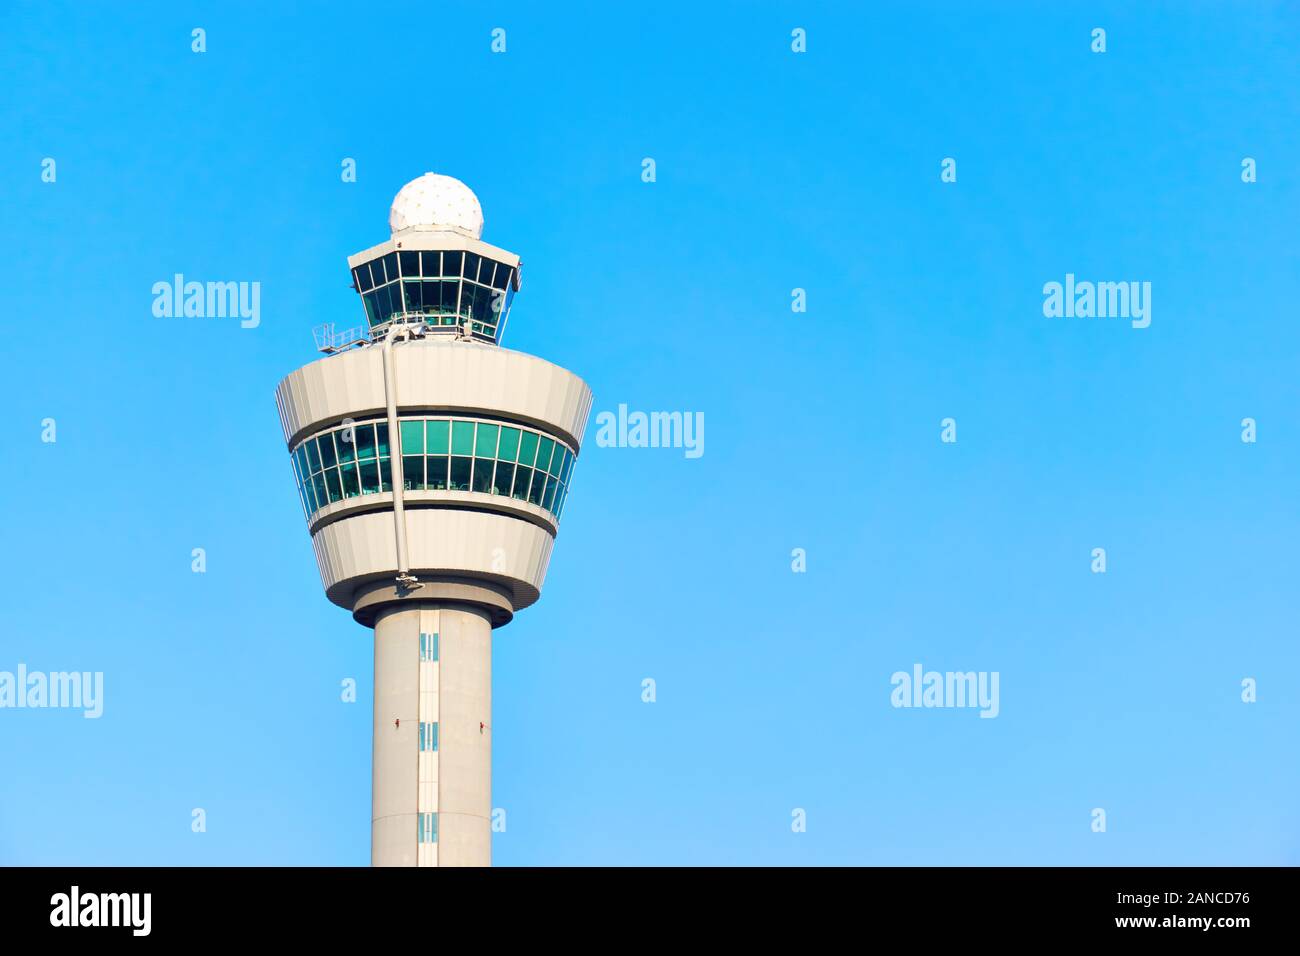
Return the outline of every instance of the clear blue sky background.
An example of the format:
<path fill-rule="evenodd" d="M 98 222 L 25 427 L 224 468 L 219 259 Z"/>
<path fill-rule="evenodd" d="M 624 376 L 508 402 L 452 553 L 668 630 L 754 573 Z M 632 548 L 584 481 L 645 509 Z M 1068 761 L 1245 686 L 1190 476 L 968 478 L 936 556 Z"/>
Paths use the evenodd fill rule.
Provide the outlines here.
<path fill-rule="evenodd" d="M 3 381 L 7 467 L 0 669 L 104 671 L 106 714 L 0 710 L 0 862 L 42 864 L 367 864 L 369 847 L 370 635 L 323 597 L 272 399 L 279 378 L 313 358 L 312 325 L 361 319 L 344 257 L 387 238 L 387 207 L 400 185 L 429 169 L 464 179 L 483 201 L 487 238 L 526 261 L 505 344 L 572 368 L 594 387 L 596 408 L 704 411 L 707 451 L 596 448 L 590 427 L 542 600 L 495 637 L 494 802 L 508 817 L 493 846 L 496 864 L 1300 864 L 1297 672 L 1300 224 L 1300 15 L 1283 3 L 936 5 L 658 4 L 627 10 L 530 4 L 22 4 L 0 6 L 0 195 L 9 359 Z M 179 272 L 193 279 L 262 282 L 262 326 L 247 331 L 230 319 L 154 319 L 150 286 Z M 891 673 L 924 667 L 1001 673 L 1001 716 L 890 707 Z M 1042 285 L 1065 276 L 1152 282 L 1152 326 L 1042 316 Z M 958 183 L 940 183 L 940 160 L 958 159 Z M 791 28 L 808 29 L 808 53 L 790 52 Z M 1108 573 L 1090 573 L 1092 548 L 1108 549 Z M 1244 156 L 1258 160 L 1258 184 L 1240 182 Z M 940 443 L 942 418 L 957 419 L 958 443 Z M 363 689 L 355 705 L 338 699 L 347 676 Z M 807 289 L 808 314 L 791 313 L 792 288 Z M 190 573 L 193 547 L 207 549 L 207 574 Z M 1108 52 L 1089 52 L 1095 26 L 1108 29 Z M 1108 833 L 1091 832 L 1091 808 L 1107 809 Z M 206 28 L 208 52 L 191 53 L 191 28 Z M 44 417 L 57 419 L 57 444 L 39 442 Z M 1258 703 L 1239 700 L 1244 677 L 1258 680 Z M 40 182 L 42 158 L 57 159 L 57 183 Z M 791 573 L 791 549 L 807 549 L 807 573 Z M 191 833 L 193 807 L 207 810 L 208 833 Z M 340 182 L 343 158 L 357 159 L 358 182 Z M 1258 420 L 1258 443 L 1239 440 L 1246 416 Z M 507 29 L 507 54 L 488 49 L 496 26 Z M 658 182 L 641 182 L 642 158 L 657 160 Z M 644 677 L 657 680 L 658 703 L 641 702 Z M 792 809 L 807 810 L 807 833 L 791 832 Z"/>

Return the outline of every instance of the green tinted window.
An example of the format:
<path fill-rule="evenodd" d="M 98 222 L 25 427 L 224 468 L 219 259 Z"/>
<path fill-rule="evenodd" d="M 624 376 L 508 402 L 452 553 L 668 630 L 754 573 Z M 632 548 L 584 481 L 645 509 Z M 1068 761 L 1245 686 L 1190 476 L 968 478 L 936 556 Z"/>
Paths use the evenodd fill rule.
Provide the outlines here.
<path fill-rule="evenodd" d="M 359 477 L 356 464 L 342 464 L 340 469 L 344 498 L 354 497 L 360 494 Z"/>
<path fill-rule="evenodd" d="M 527 500 L 533 504 L 537 505 L 541 505 L 543 493 L 548 479 L 546 474 L 540 470 L 534 472 L 533 480 L 530 487 Z"/>
<path fill-rule="evenodd" d="M 482 493 L 486 493 L 490 491 L 494 465 L 494 460 L 477 457 L 474 461 L 474 468 L 472 490 Z"/>
<path fill-rule="evenodd" d="M 473 451 L 474 431 L 474 422 L 455 421 L 452 426 L 452 453 L 458 455 L 472 455 Z"/>
<path fill-rule="evenodd" d="M 403 468 L 404 490 L 424 490 L 424 455 L 412 455 L 403 457 Z"/>
<path fill-rule="evenodd" d="M 552 439 L 543 437 L 540 441 L 536 464 L 537 469 L 543 471 L 547 471 L 549 467 L 555 443 Z"/>
<path fill-rule="evenodd" d="M 355 437 L 354 428 L 346 427 L 335 432 L 335 442 L 337 449 L 339 462 L 355 461 Z"/>
<path fill-rule="evenodd" d="M 469 491 L 472 462 L 472 458 L 456 456 L 451 458 L 451 475 L 450 490 L 459 491 Z"/>
<path fill-rule="evenodd" d="M 378 466 L 375 460 L 371 459 L 360 463 L 361 486 L 363 494 L 373 494 L 378 492 L 380 487 Z"/>
<path fill-rule="evenodd" d="M 502 425 L 500 433 L 500 443 L 497 457 L 501 460 L 512 462 L 517 458 L 520 434 L 519 429 Z"/>
<path fill-rule="evenodd" d="M 425 449 L 424 444 L 425 434 L 424 421 L 404 421 L 400 423 L 401 435 L 401 447 L 403 455 L 422 455 Z"/>
<path fill-rule="evenodd" d="M 435 457 L 431 456 L 426 457 L 427 467 L 427 486 L 429 490 L 443 490 L 447 489 L 448 471 L 448 458 L 444 455 Z"/>
<path fill-rule="evenodd" d="M 552 458 L 551 465 L 549 470 L 551 475 L 559 478 L 567 451 L 556 442 L 556 448 Z"/>
<path fill-rule="evenodd" d="M 427 426 L 427 435 L 428 443 L 426 451 L 430 454 L 447 454 L 449 450 L 449 421 L 428 421 Z"/>
<path fill-rule="evenodd" d="M 321 467 L 320 457 L 315 439 L 309 439 L 305 444 L 311 473 L 316 473 L 320 471 Z"/>
<path fill-rule="evenodd" d="M 333 466 L 337 463 L 337 458 L 335 452 L 335 448 L 332 434 L 327 434 L 319 436 L 318 441 L 323 468 L 329 468 Z"/>
<path fill-rule="evenodd" d="M 493 459 L 496 455 L 499 426 L 480 422 L 477 427 L 477 434 L 475 448 L 475 454 L 480 457 Z"/>
<path fill-rule="evenodd" d="M 526 498 L 533 472 L 532 469 L 521 465 L 517 467 L 511 497 L 522 500 Z"/>
<path fill-rule="evenodd" d="M 356 447 L 357 458 L 362 460 L 375 458 L 375 439 L 373 425 L 369 424 L 354 425 L 354 440 Z"/>
<path fill-rule="evenodd" d="M 519 460 L 522 465 L 532 466 L 533 465 L 538 443 L 538 434 L 531 432 L 522 432 Z"/>
<path fill-rule="evenodd" d="M 386 422 L 381 422 L 376 425 L 378 450 L 380 458 L 389 455 L 388 430 L 388 426 Z"/>
<path fill-rule="evenodd" d="M 326 480 L 329 497 L 331 503 L 341 500 L 342 496 L 339 475 L 337 468 L 329 468 L 324 472 Z"/>
<path fill-rule="evenodd" d="M 515 466 L 507 462 L 499 461 L 496 467 L 494 482 L 494 493 L 509 496 L 511 492 Z"/>

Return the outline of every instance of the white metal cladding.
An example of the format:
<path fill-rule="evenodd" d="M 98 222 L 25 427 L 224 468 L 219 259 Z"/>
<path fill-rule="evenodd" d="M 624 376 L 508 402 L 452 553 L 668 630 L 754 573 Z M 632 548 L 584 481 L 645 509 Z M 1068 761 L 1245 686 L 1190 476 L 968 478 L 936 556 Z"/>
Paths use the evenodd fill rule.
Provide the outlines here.
<path fill-rule="evenodd" d="M 435 336 L 393 347 L 399 412 L 403 414 L 425 411 L 452 410 L 515 419 L 549 431 L 578 451 L 592 404 L 592 391 L 575 374 L 537 357 L 492 346 Z M 350 350 L 318 360 L 291 373 L 277 387 L 276 397 L 286 442 L 292 444 L 304 435 L 348 418 L 382 414 L 386 409 L 381 351 L 377 346 Z"/>
<path fill-rule="evenodd" d="M 540 594 L 555 540 L 550 533 L 530 522 L 497 514 L 457 509 L 418 508 L 405 511 L 411 573 L 436 572 L 509 582 L 514 590 L 516 611 L 534 602 Z M 331 590 L 338 584 L 371 576 L 395 577 L 397 566 L 392 511 L 359 514 L 325 526 L 311 536 L 324 588 L 331 601 L 351 610 L 351 587 L 339 593 Z"/>

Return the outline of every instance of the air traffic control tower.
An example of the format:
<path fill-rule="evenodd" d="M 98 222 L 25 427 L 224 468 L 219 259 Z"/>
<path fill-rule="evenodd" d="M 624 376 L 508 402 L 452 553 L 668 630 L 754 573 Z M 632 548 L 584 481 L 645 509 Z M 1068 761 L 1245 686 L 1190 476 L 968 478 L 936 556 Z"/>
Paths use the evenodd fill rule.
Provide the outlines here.
<path fill-rule="evenodd" d="M 491 633 L 540 596 L 591 404 L 591 390 L 575 374 L 539 358 L 499 347 L 520 282 L 520 257 L 482 241 L 483 213 L 474 192 L 454 178 L 427 173 L 399 190 L 390 211 L 391 238 L 349 258 L 353 285 L 365 308 L 366 324 L 342 333 L 327 325 L 315 330 L 321 358 L 287 375 L 275 391 L 279 414 L 326 597 L 374 632 L 372 866 L 490 865 L 491 830 Z"/>

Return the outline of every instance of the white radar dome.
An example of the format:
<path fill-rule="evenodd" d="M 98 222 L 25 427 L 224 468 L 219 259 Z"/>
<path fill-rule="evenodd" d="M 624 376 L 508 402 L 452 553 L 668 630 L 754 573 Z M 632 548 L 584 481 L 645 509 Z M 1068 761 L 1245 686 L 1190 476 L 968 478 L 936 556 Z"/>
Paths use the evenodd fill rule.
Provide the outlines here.
<path fill-rule="evenodd" d="M 429 172 L 406 184 L 396 195 L 390 208 L 389 223 L 393 235 L 409 231 L 453 231 L 477 240 L 481 236 L 484 220 L 480 204 L 474 193 L 465 184 L 454 178 Z"/>

